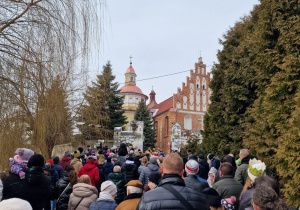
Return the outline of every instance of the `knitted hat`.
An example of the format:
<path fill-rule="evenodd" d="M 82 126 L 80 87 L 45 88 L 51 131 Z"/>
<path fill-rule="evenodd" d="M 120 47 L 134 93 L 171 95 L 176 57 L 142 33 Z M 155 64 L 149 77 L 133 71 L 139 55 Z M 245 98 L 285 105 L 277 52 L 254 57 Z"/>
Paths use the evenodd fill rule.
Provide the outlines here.
<path fill-rule="evenodd" d="M 248 175 L 251 180 L 254 181 L 256 177 L 261 176 L 263 176 L 265 173 L 266 167 L 265 163 L 264 163 L 261 161 L 254 158 L 255 159 L 251 159 L 249 162 Z"/>
<path fill-rule="evenodd" d="M 141 188 L 143 188 L 143 184 L 138 180 L 132 180 L 128 182 L 125 186 L 134 186 L 135 187 L 143 189 Z"/>
<path fill-rule="evenodd" d="M 59 160 L 59 156 L 58 158 L 57 156 L 53 158 L 53 160 L 54 164 L 59 164 L 60 158 Z"/>
<path fill-rule="evenodd" d="M 3 210 L 32 210 L 32 208 L 29 202 L 28 201 L 17 198 L 9 198 L 11 199 L 4 200 L 0 202 L 0 209 Z"/>
<path fill-rule="evenodd" d="M 51 163 L 47 162 L 44 164 L 44 170 L 49 171 L 51 171 Z"/>
<path fill-rule="evenodd" d="M 80 153 L 75 153 L 74 156 L 74 158 L 80 158 Z"/>
<path fill-rule="evenodd" d="M 149 181 L 154 183 L 154 184 L 158 185 L 161 178 L 161 174 L 156 172 L 152 172 L 148 177 L 148 179 Z"/>
<path fill-rule="evenodd" d="M 186 163 L 185 168 L 186 172 L 190 175 L 197 175 L 199 171 L 199 165 L 197 161 L 193 160 L 190 160 Z"/>
<path fill-rule="evenodd" d="M 221 203 L 225 208 L 227 210 L 233 210 L 234 208 L 234 204 L 236 200 L 236 197 L 235 196 L 231 196 L 230 198 L 223 199 L 222 198 Z"/>
<path fill-rule="evenodd" d="M 87 162 L 93 164 L 94 160 L 94 158 L 90 156 L 90 157 L 87 158 Z"/>
<path fill-rule="evenodd" d="M 39 167 L 43 167 L 44 163 L 44 157 L 40 154 L 35 154 L 32 156 L 31 157 L 28 162 L 27 167 L 30 168 L 33 166 Z"/>
<path fill-rule="evenodd" d="M 22 161 L 26 161 L 27 162 L 30 158 L 30 157 L 34 155 L 34 152 L 32 150 L 24 148 L 17 148 L 16 152 L 15 150 L 16 155 L 20 155 L 19 156 Z"/>
<path fill-rule="evenodd" d="M 52 159 L 50 159 L 45 162 L 52 164 L 50 165 L 54 166 L 54 163 Z"/>
<path fill-rule="evenodd" d="M 69 152 L 68 150 L 64 152 L 64 155 L 69 156 L 71 155 L 70 150 Z"/>
<path fill-rule="evenodd" d="M 94 155 L 96 154 L 96 151 L 94 150 L 92 150 L 91 154 Z"/>
<path fill-rule="evenodd" d="M 156 163 L 156 158 L 157 157 L 154 156 L 150 157 L 150 161 L 149 159 L 150 164 L 156 164 L 157 162 Z"/>
<path fill-rule="evenodd" d="M 106 181 L 102 183 L 101 186 L 101 190 L 100 194 L 103 193 L 107 193 L 113 196 L 114 195 L 117 193 L 117 189 L 115 184 L 113 182 L 109 181 Z"/>
<path fill-rule="evenodd" d="M 204 188 L 206 189 L 202 190 L 202 193 L 205 197 L 210 207 L 211 206 L 217 208 L 221 206 L 221 199 L 222 199 L 217 192 L 217 191 L 212 188 Z"/>

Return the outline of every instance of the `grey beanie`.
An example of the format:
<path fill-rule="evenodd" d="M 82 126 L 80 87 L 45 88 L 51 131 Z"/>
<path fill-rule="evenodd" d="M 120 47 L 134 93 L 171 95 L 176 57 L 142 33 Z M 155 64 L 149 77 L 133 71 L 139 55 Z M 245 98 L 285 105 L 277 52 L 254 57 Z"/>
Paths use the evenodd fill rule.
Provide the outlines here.
<path fill-rule="evenodd" d="M 106 181 L 102 183 L 101 186 L 101 190 L 100 194 L 103 193 L 107 193 L 113 196 L 114 195 L 117 193 L 117 189 L 115 184 L 113 182 L 109 181 Z"/>

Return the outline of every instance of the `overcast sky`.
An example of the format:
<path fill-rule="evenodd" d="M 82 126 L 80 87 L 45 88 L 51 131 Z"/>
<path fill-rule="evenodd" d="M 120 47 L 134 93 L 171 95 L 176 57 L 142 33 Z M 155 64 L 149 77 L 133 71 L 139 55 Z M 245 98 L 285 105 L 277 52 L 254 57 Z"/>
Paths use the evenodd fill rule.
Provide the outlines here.
<path fill-rule="evenodd" d="M 124 83 L 125 79 L 124 73 L 129 66 L 129 55 L 133 57 L 132 61 L 138 80 L 189 70 L 194 68 L 194 64 L 198 59 L 200 50 L 204 62 L 207 66 L 207 70 L 210 71 L 213 64 L 218 62 L 216 55 L 221 46 L 218 41 L 234 23 L 244 16 L 249 14 L 255 4 L 259 4 L 259 0 L 185 0 L 154 0 L 150 1 L 140 0 L 107 0 L 107 8 L 104 13 L 104 34 L 102 38 L 100 58 L 93 58 L 92 63 L 98 64 L 91 66 L 90 77 L 93 81 L 96 75 L 100 73 L 104 64 L 110 59 L 113 68 L 113 72 L 116 76 L 116 80 L 120 83 Z M 151 92 L 152 86 L 156 94 L 156 101 L 160 103 L 177 92 L 177 87 L 182 87 L 182 82 L 186 82 L 186 76 L 190 76 L 188 71 L 177 75 L 136 82 L 146 96 Z"/>

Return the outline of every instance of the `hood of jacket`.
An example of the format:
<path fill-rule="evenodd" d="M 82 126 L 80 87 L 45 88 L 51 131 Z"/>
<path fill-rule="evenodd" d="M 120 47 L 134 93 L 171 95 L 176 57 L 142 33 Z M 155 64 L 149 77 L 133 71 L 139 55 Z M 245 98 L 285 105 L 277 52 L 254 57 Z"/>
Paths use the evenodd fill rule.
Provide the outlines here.
<path fill-rule="evenodd" d="M 72 159 L 71 163 L 77 164 L 75 163 L 81 162 L 80 159 L 76 158 L 75 158 L 73 159 Z"/>
<path fill-rule="evenodd" d="M 47 177 L 44 173 L 43 168 L 41 167 L 30 167 L 32 168 L 28 168 L 24 170 L 25 172 L 25 179 L 29 184 L 34 185 L 38 185 L 42 183 L 45 179 L 45 177 Z"/>
<path fill-rule="evenodd" d="M 207 161 L 203 159 L 200 159 L 200 160 L 199 164 L 205 166 L 205 167 L 209 167 L 209 165 Z"/>
<path fill-rule="evenodd" d="M 148 167 L 152 172 L 155 172 L 159 170 L 159 167 L 157 165 L 153 164 L 149 164 Z"/>
<path fill-rule="evenodd" d="M 123 173 L 110 173 L 109 175 L 109 179 L 116 183 L 117 182 L 120 180 L 125 179 L 125 174 Z"/>
<path fill-rule="evenodd" d="M 127 171 L 132 171 L 134 169 L 135 165 L 132 163 L 128 164 L 126 160 L 125 169 Z M 131 162 L 133 162 L 132 160 Z"/>
<path fill-rule="evenodd" d="M 87 163 L 83 166 L 84 170 L 89 171 L 94 170 L 92 169 L 97 168 L 97 166 L 93 164 Z"/>
<path fill-rule="evenodd" d="M 88 184 L 82 183 L 78 183 L 73 186 L 73 194 L 77 197 L 89 197 L 93 194 L 94 194 L 98 195 L 96 194 L 98 193 L 96 188 L 93 186 Z"/>
<path fill-rule="evenodd" d="M 249 156 L 244 157 L 241 162 L 241 164 L 249 164 L 250 159 L 256 158 L 255 157 L 251 155 L 247 155 Z"/>
<path fill-rule="evenodd" d="M 65 156 L 60 160 L 63 162 L 67 162 L 71 161 L 71 158 L 69 156 Z M 76 159 L 77 159 L 77 158 L 76 157 Z"/>

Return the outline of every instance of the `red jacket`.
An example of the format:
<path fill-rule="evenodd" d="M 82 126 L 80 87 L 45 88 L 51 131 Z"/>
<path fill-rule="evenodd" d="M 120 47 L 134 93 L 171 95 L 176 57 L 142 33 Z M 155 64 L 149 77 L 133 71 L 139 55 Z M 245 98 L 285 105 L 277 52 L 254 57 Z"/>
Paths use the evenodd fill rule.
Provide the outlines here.
<path fill-rule="evenodd" d="M 79 177 L 82 175 L 87 175 L 89 176 L 91 180 L 91 184 L 96 187 L 96 184 L 99 180 L 99 171 L 97 166 L 93 164 L 89 163 L 87 163 L 82 167 L 81 168 L 78 174 L 78 178 Z"/>
<path fill-rule="evenodd" d="M 59 164 L 63 169 L 63 171 L 65 171 L 65 167 L 71 163 L 71 158 L 68 156 L 62 156 L 64 157 L 60 160 Z"/>

